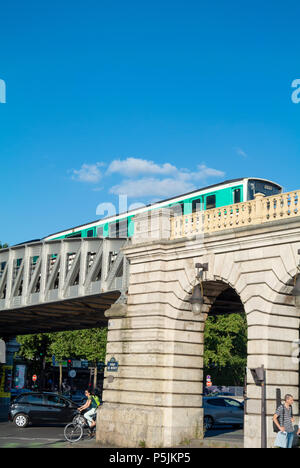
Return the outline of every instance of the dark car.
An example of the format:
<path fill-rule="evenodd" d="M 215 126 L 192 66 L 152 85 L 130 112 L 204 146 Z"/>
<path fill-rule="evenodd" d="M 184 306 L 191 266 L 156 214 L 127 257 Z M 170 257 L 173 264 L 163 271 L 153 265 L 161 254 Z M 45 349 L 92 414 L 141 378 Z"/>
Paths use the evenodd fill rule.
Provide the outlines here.
<path fill-rule="evenodd" d="M 230 425 L 236 427 L 243 427 L 244 421 L 244 404 L 234 399 L 225 397 L 203 397 L 204 419 L 204 425 L 206 430 L 212 429 L 214 425 Z"/>
<path fill-rule="evenodd" d="M 10 407 L 9 419 L 15 423 L 18 427 L 22 428 L 26 427 L 29 423 L 39 424 L 60 423 L 67 423 L 72 421 L 76 413 L 78 407 L 75 403 L 60 395 L 53 393 L 37 392 L 35 393 L 25 393 L 15 398 Z"/>
<path fill-rule="evenodd" d="M 11 402 L 16 399 L 16 398 L 22 394 L 26 393 L 30 393 L 34 391 L 29 389 L 24 389 L 12 388 L 11 391 Z"/>

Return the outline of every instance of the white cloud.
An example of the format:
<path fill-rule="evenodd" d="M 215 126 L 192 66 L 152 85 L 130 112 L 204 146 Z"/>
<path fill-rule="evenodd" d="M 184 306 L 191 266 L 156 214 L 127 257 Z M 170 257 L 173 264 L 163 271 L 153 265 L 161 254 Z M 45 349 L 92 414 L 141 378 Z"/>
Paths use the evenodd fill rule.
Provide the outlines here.
<path fill-rule="evenodd" d="M 82 164 L 81 168 L 78 170 L 73 169 L 72 174 L 73 172 L 72 179 L 82 182 L 93 183 L 98 183 L 102 176 L 102 174 L 99 168 L 99 167 L 103 165 L 102 163 L 97 163 L 95 164 Z"/>
<path fill-rule="evenodd" d="M 126 194 L 128 198 L 133 198 L 156 197 L 166 198 L 192 191 L 196 189 L 195 185 L 187 181 L 174 178 L 168 178 L 160 179 L 152 177 L 136 179 L 135 180 L 131 179 L 124 180 L 119 184 L 114 186 L 110 189 L 110 193 L 117 195 Z"/>
<path fill-rule="evenodd" d="M 238 155 L 243 157 L 246 158 L 247 158 L 248 155 L 247 154 L 242 148 L 238 147 L 236 147 L 235 150 Z"/>
<path fill-rule="evenodd" d="M 196 166 L 198 167 L 198 176 L 201 180 L 201 178 L 205 179 L 209 177 L 224 177 L 226 172 L 211 168 L 208 167 L 204 164 Z"/>
<path fill-rule="evenodd" d="M 143 162 L 140 167 L 146 167 L 148 162 L 156 176 L 129 178 L 122 180 L 120 184 L 114 185 L 109 192 L 117 195 L 126 194 L 128 198 L 142 198 L 149 197 L 153 200 L 154 197 L 167 198 L 177 195 L 190 192 L 199 188 L 199 184 L 204 185 L 208 178 L 220 178 L 225 176 L 225 172 L 208 167 L 204 164 L 198 165 L 196 171 L 192 171 L 187 169 L 179 169 L 172 165 L 167 163 L 161 166 L 154 165 L 155 169 L 152 165 L 155 164 L 151 161 L 139 160 Z M 169 177 L 162 178 L 158 177 L 165 171 L 170 170 Z M 147 172 L 151 174 L 151 169 Z M 162 171 L 160 173 L 158 169 Z"/>
<path fill-rule="evenodd" d="M 124 160 L 115 160 L 111 162 L 108 168 L 107 173 L 109 175 L 114 173 L 118 173 L 126 177 L 130 178 L 145 174 L 158 175 L 169 175 L 177 172 L 177 168 L 170 163 L 166 163 L 161 165 L 157 164 L 152 161 L 138 158 L 131 157 Z"/>
<path fill-rule="evenodd" d="M 106 180 L 111 176 L 118 181 L 110 188 L 109 193 L 117 195 L 125 195 L 130 198 L 147 200 L 147 204 L 151 200 L 168 198 L 193 191 L 208 184 L 208 179 L 224 178 L 226 174 L 222 171 L 208 167 L 203 163 L 196 166 L 194 170 L 183 168 L 178 168 L 170 163 L 157 164 L 150 160 L 138 158 L 128 158 L 123 160 L 117 159 L 112 161 L 109 165 L 105 173 Z M 98 162 L 95 164 L 83 164 L 79 170 L 73 170 L 73 179 L 81 182 L 96 183 L 102 178 L 102 174 L 99 168 L 105 164 Z M 93 190 L 98 190 L 103 189 L 99 187 Z"/>

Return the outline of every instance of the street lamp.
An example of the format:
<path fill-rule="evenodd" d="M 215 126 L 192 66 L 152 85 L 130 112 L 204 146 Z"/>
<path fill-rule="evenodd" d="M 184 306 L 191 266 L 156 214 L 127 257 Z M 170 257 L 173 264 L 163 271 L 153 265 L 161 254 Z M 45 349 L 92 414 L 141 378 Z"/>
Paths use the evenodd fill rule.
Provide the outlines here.
<path fill-rule="evenodd" d="M 300 265 L 299 263 L 298 270 L 298 274 L 296 277 L 294 287 L 292 290 L 292 294 L 295 298 L 295 305 L 300 308 Z M 300 250 L 298 250 L 298 255 L 300 255 Z"/>
<path fill-rule="evenodd" d="M 194 286 L 192 295 L 190 299 L 190 303 L 192 304 L 192 310 L 195 315 L 200 315 L 203 309 L 204 301 L 203 286 L 202 281 L 203 277 L 203 273 L 204 271 L 208 271 L 208 264 L 206 263 L 204 264 L 196 263 L 195 268 L 196 266 L 197 272 L 196 277 L 198 281 L 198 283 Z"/>

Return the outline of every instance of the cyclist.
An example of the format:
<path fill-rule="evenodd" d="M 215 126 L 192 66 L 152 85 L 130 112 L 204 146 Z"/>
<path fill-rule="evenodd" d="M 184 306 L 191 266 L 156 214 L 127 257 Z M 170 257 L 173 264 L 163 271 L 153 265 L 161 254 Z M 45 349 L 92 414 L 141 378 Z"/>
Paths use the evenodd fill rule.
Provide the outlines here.
<path fill-rule="evenodd" d="M 89 409 L 84 415 L 88 423 L 90 430 L 91 434 L 93 433 L 93 429 L 94 429 L 96 425 L 96 421 L 94 421 L 93 417 L 96 413 L 98 406 L 100 406 L 100 401 L 98 397 L 90 392 L 91 391 L 87 390 L 85 391 L 85 395 L 87 398 L 87 400 L 85 404 L 78 408 L 79 412 Z"/>

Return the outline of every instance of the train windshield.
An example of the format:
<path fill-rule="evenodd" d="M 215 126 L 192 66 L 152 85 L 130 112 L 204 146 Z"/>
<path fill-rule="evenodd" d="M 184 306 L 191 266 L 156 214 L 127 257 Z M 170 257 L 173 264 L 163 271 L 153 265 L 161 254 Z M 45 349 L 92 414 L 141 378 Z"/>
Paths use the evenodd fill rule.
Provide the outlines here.
<path fill-rule="evenodd" d="M 248 181 L 248 200 L 253 200 L 256 193 L 261 193 L 265 195 L 266 196 L 270 196 L 279 194 L 282 190 L 280 186 L 276 184 L 274 184 L 266 180 L 267 181 L 261 180 L 254 180 L 254 179 Z"/>

